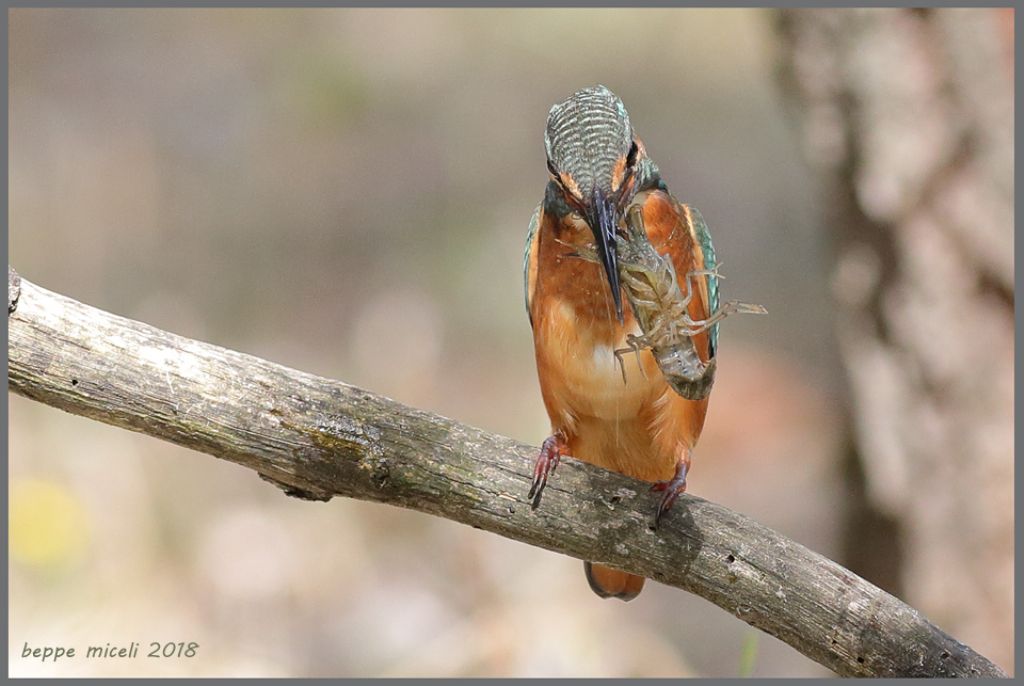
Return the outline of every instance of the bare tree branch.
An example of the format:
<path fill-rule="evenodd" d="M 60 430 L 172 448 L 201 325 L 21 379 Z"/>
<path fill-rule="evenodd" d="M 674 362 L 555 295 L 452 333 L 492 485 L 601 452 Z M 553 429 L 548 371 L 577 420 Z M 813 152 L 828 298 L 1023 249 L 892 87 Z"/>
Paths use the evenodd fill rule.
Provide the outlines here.
<path fill-rule="evenodd" d="M 20 298 L 9 302 L 9 381 L 12 391 L 60 409 L 156 437 L 249 467 L 293 496 L 322 501 L 338 495 L 393 504 L 447 518 L 571 556 L 611 565 L 698 594 L 844 676 L 1006 676 L 997 666 L 938 629 L 915 610 L 833 562 L 735 512 L 696 497 L 683 496 L 656 532 L 649 527 L 654 506 L 647 484 L 570 459 L 565 461 L 549 484 L 539 508 L 532 511 L 526 498 L 536 448 L 404 405 L 353 386 L 300 372 L 247 355 L 181 337 L 98 310 L 20 280 Z M 8 284 L 19 281 L 11 269 Z"/>

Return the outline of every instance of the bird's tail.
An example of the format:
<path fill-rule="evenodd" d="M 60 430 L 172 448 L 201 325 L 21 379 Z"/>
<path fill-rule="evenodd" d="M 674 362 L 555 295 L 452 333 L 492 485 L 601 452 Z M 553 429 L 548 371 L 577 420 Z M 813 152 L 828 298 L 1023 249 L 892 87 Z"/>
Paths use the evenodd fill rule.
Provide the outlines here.
<path fill-rule="evenodd" d="M 589 562 L 585 562 L 584 565 L 587 579 L 592 590 L 599 596 L 603 598 L 613 597 L 626 601 L 632 600 L 639 594 L 643 587 L 645 578 Z"/>

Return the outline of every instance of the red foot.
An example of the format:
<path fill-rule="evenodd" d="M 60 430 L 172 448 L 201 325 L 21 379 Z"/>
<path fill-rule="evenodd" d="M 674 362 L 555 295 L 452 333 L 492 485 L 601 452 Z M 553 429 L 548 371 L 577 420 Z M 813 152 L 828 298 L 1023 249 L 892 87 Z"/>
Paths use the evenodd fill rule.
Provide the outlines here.
<path fill-rule="evenodd" d="M 652 484 L 651 491 L 664 492 L 657 510 L 654 525 L 656 529 L 662 518 L 672 507 L 680 494 L 686 492 L 686 478 L 689 466 L 689 455 L 687 454 L 686 459 L 680 461 L 677 465 L 674 477 L 669 481 L 660 481 Z"/>
<path fill-rule="evenodd" d="M 532 507 L 536 508 L 539 504 L 541 495 L 547 483 L 549 474 L 554 472 L 562 455 L 567 455 L 566 437 L 560 432 L 556 432 L 544 441 L 536 460 L 532 485 L 528 493 L 528 497 L 532 502 Z"/>

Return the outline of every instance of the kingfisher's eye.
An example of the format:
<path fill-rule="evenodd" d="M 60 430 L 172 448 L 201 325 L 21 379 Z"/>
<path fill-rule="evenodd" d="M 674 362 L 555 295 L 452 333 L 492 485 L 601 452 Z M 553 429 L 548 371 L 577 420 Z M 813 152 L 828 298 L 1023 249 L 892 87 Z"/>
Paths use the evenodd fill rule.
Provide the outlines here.
<path fill-rule="evenodd" d="M 634 140 L 627 154 L 626 161 L 626 167 L 633 167 L 636 161 L 638 153 L 638 144 Z"/>

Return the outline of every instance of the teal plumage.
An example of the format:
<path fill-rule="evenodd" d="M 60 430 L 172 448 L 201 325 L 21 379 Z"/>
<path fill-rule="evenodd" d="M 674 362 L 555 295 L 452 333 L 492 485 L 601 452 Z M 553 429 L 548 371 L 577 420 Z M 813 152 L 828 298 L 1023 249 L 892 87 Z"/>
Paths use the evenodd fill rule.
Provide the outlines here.
<path fill-rule="evenodd" d="M 717 259 L 709 230 L 700 212 L 694 206 L 689 206 L 691 216 L 694 226 L 694 230 L 703 253 L 703 268 L 707 270 L 714 270 L 717 264 Z M 718 278 L 712 275 L 707 277 L 707 281 L 709 300 L 709 312 L 716 312 L 719 308 L 719 289 Z M 710 356 L 714 357 L 717 351 L 718 333 L 719 326 L 716 322 L 710 329 Z"/>
<path fill-rule="evenodd" d="M 538 227 L 540 214 L 542 205 L 539 204 L 534 211 L 530 222 L 524 250 L 523 261 L 524 295 L 524 301 L 526 310 L 532 325 L 532 317 L 530 313 L 529 265 L 530 256 L 532 245 L 536 235 Z"/>

